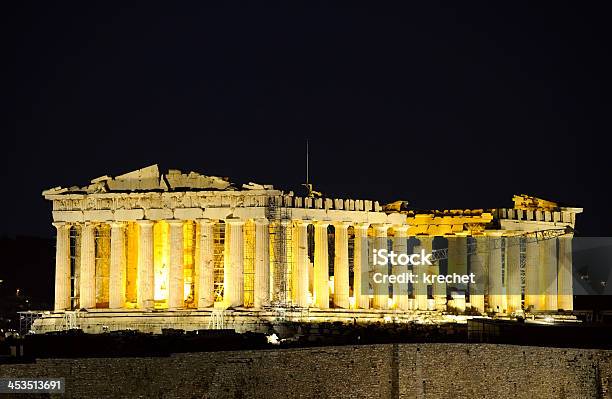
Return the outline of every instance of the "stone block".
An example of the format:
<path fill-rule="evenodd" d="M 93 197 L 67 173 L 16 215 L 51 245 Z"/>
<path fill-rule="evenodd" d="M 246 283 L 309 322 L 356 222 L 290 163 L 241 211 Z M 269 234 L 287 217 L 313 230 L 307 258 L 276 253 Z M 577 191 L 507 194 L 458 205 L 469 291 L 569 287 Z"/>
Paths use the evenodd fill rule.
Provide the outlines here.
<path fill-rule="evenodd" d="M 120 221 L 128 221 L 139 220 L 144 218 L 144 210 L 142 209 L 130 209 L 128 210 L 117 210 L 114 212 L 114 216 L 115 220 Z"/>
<path fill-rule="evenodd" d="M 61 221 L 74 223 L 78 222 L 82 222 L 85 220 L 83 211 L 53 211 L 52 213 L 54 222 L 59 222 Z"/>
<path fill-rule="evenodd" d="M 87 210 L 83 212 L 84 214 L 84 219 L 87 221 L 100 221 L 100 222 L 112 220 L 114 219 L 114 215 L 112 211 L 110 210 Z"/>
<path fill-rule="evenodd" d="M 203 217 L 203 210 L 200 208 L 176 208 L 178 209 L 174 209 L 174 218 L 176 219 L 189 220 L 193 220 L 198 219 Z"/>
<path fill-rule="evenodd" d="M 172 219 L 174 216 L 173 211 L 170 209 L 156 208 L 153 208 L 145 210 L 145 215 L 146 219 L 153 220 L 157 220 Z"/>

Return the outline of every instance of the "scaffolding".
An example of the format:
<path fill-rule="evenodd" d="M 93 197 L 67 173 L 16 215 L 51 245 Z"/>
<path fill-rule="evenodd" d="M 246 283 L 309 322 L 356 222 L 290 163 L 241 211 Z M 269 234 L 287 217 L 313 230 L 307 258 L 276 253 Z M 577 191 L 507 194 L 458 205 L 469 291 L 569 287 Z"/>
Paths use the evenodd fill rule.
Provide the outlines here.
<path fill-rule="evenodd" d="M 349 286 L 352 291 L 349 293 L 350 297 L 355 297 L 354 290 L 354 258 L 355 236 L 354 227 L 350 226 L 347 231 L 348 241 L 347 247 L 348 249 L 348 255 L 349 277 Z"/>
<path fill-rule="evenodd" d="M 291 287 L 291 269 L 293 254 L 292 248 L 293 238 L 292 240 L 291 209 L 283 201 L 284 197 L 269 197 L 266 209 L 266 216 L 269 221 L 270 253 L 270 263 L 272 274 L 272 292 L 271 305 L 279 308 L 290 307 L 292 304 Z"/>
<path fill-rule="evenodd" d="M 80 246 L 81 238 L 81 227 L 78 225 L 73 225 L 70 229 L 69 237 L 70 245 L 70 303 L 71 309 L 79 309 L 79 301 L 80 295 L 79 291 L 80 279 L 80 262 L 81 244 Z"/>
<path fill-rule="evenodd" d="M 78 320 L 79 318 L 79 312 L 78 310 L 76 311 L 66 311 L 64 314 L 64 330 L 68 330 L 79 329 L 80 327 Z"/>
<path fill-rule="evenodd" d="M 255 225 L 253 221 L 250 220 L 244 223 L 244 264 L 243 268 L 244 294 L 244 307 L 253 307 L 254 303 L 254 298 L 255 258 Z"/>
<path fill-rule="evenodd" d="M 100 224 L 95 227 L 94 233 L 95 251 L 95 295 L 96 305 L 102 307 L 108 307 L 109 299 L 109 287 L 110 265 L 110 225 L 106 224 Z"/>
<path fill-rule="evenodd" d="M 532 232 L 528 232 L 511 236 L 501 237 L 488 237 L 486 248 L 479 248 L 476 243 L 476 240 L 471 240 L 467 245 L 467 255 L 473 255 L 479 253 L 488 252 L 493 249 L 500 249 L 504 250 L 505 247 L 510 246 L 505 240 L 506 238 L 513 237 L 519 238 L 519 243 L 515 243 L 511 245 L 520 245 L 521 242 L 527 243 L 543 241 L 556 238 L 571 232 L 571 228 L 562 229 L 550 229 Z M 448 248 L 437 249 L 432 250 L 432 262 L 433 262 L 448 258 Z"/>
<path fill-rule="evenodd" d="M 213 309 L 209 320 L 208 329 L 225 329 L 225 310 L 223 309 Z"/>
<path fill-rule="evenodd" d="M 519 252 L 520 266 L 520 274 L 521 294 L 521 298 L 524 302 L 525 287 L 526 283 L 526 271 L 527 255 L 526 257 L 527 243 L 524 238 L 520 238 L 519 241 L 520 248 Z"/>
<path fill-rule="evenodd" d="M 217 221 L 213 226 L 213 257 L 214 299 L 215 302 L 223 302 L 224 275 L 224 257 L 225 235 L 225 223 L 222 221 Z"/>
<path fill-rule="evenodd" d="M 39 311 L 22 311 L 18 312 L 19 317 L 19 335 L 25 335 L 32 332 L 31 328 L 35 320 L 42 317 L 44 313 Z"/>

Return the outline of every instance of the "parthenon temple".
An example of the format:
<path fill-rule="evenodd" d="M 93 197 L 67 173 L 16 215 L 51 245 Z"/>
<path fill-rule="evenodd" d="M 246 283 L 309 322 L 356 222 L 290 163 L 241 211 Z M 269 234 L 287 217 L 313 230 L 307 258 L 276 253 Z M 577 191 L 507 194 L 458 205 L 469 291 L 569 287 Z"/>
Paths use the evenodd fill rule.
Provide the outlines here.
<path fill-rule="evenodd" d="M 583 210 L 525 195 L 515 195 L 513 208 L 446 210 L 416 210 L 403 200 L 385 205 L 369 200 L 331 198 L 315 195 L 299 196 L 254 182 L 237 186 L 225 178 L 171 170 L 161 174 L 157 164 L 118 176 L 102 176 L 83 187 L 55 187 L 42 193 L 52 204 L 53 224 L 56 230 L 55 310 L 34 324 L 41 332 L 64 328 L 69 314 L 90 331 L 131 328 L 152 331 L 175 326 L 187 329 L 205 328 L 221 311 L 226 322 L 247 327 L 277 316 L 280 311 L 314 320 L 340 320 L 375 321 L 385 317 L 409 319 L 469 308 L 478 313 L 551 312 L 572 311 L 572 238 L 576 215 Z M 388 270 L 394 273 L 474 274 L 477 281 L 463 284 L 442 282 L 372 284 L 372 274 L 381 267 L 372 264 L 372 249 L 393 249 L 397 254 L 432 253 L 432 265 L 392 265 Z"/>

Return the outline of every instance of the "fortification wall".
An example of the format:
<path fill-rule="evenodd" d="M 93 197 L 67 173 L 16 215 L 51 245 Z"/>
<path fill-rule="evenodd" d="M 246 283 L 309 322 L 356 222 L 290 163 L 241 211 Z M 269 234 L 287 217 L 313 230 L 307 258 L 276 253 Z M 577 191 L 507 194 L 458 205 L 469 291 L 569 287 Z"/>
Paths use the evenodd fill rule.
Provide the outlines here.
<path fill-rule="evenodd" d="M 436 398 L 483 398 L 487 397 L 510 398 L 520 397 L 539 398 L 610 398 L 612 394 L 612 351 L 546 348 L 499 345 L 438 344 L 388 344 L 384 345 L 330 347 L 251 351 L 177 354 L 166 358 L 122 358 L 44 359 L 31 364 L 0 365 L 0 377 L 66 377 L 66 397 L 114 397 L 237 398 L 255 397 L 278 398 Z"/>

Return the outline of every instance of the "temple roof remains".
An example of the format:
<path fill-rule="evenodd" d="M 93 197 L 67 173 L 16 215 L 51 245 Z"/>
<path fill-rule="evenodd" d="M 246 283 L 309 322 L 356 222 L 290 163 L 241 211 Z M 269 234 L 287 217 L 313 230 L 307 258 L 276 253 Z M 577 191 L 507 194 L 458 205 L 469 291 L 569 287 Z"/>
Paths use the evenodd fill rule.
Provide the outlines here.
<path fill-rule="evenodd" d="M 233 191 L 238 190 L 227 177 L 210 176 L 191 171 L 187 174 L 177 169 L 171 169 L 165 174 L 160 173 L 158 165 L 154 164 L 140 169 L 113 177 L 106 175 L 93 179 L 87 186 L 56 187 L 43 191 L 42 195 L 72 194 L 70 193 L 86 194 L 115 192 L 171 191 Z M 263 185 L 250 182 L 241 186 L 241 190 L 273 190 L 273 185 Z"/>
<path fill-rule="evenodd" d="M 242 193 L 272 195 L 282 195 L 293 197 L 293 192 L 285 193 L 276 189 L 271 185 L 264 185 L 251 182 L 237 186 L 226 177 L 210 176 L 191 171 L 187 174 L 177 169 L 171 169 L 166 173 L 160 173 L 159 166 L 155 164 L 113 177 L 106 175 L 93 179 L 87 186 L 56 187 L 43 191 L 42 195 L 49 199 L 53 199 L 63 195 L 74 194 L 81 195 L 111 193 L 183 192 L 206 191 L 232 192 L 238 195 Z M 433 217 L 479 217 L 495 213 L 496 209 L 456 209 L 436 210 L 416 209 L 409 207 L 408 201 L 399 200 L 382 206 L 376 201 L 372 209 L 377 212 L 382 211 L 388 214 L 395 213 L 405 214 L 411 217 L 418 215 L 429 215 Z M 514 209 L 527 212 L 540 211 L 567 211 L 575 213 L 582 213 L 582 208 L 569 207 L 555 202 L 523 194 L 513 196 Z M 333 209 L 336 202 L 344 204 L 344 200 L 325 198 L 311 197 L 315 208 L 318 200 L 322 208 L 324 201 L 333 205 L 324 205 L 325 209 Z M 346 209 L 339 205 L 339 209 Z"/>

